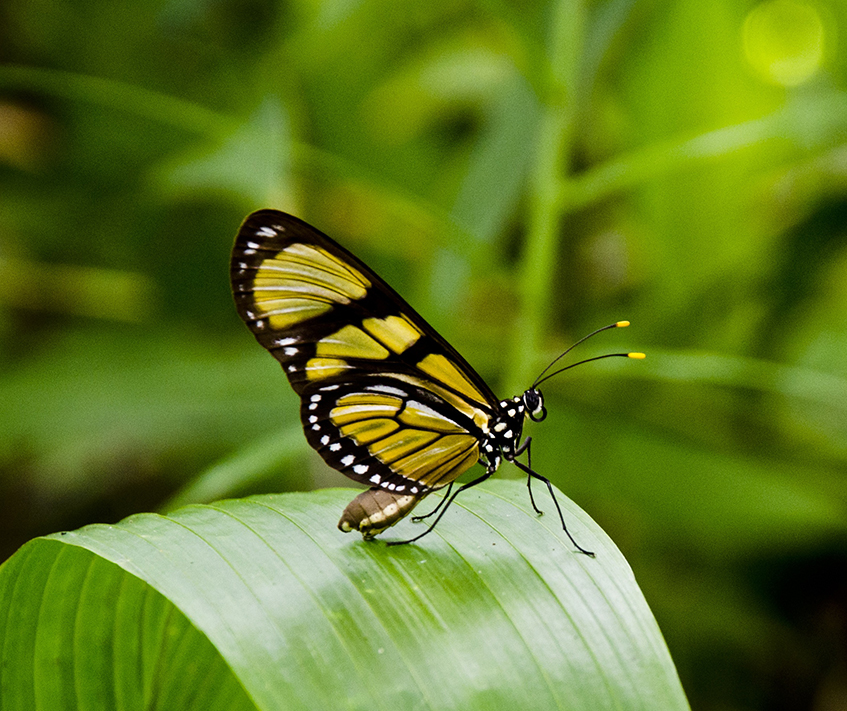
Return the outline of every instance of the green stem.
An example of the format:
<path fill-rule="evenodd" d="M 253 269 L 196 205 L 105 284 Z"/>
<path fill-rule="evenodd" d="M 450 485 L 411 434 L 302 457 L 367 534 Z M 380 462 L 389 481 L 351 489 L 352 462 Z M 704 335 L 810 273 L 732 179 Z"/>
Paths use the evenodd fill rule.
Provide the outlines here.
<path fill-rule="evenodd" d="M 569 169 L 575 106 L 575 98 L 584 25 L 584 5 L 582 0 L 560 0 L 555 6 L 549 34 L 547 75 L 542 83 L 545 88 L 535 150 L 535 162 L 531 175 L 527 243 L 520 270 L 520 287 L 521 303 L 517 331 L 520 335 L 515 344 L 510 362 L 511 369 L 506 384 L 508 393 L 521 392 L 531 381 L 548 315 L 554 275 L 558 269 L 555 258 L 557 233 L 562 215 L 561 188 L 562 182 Z"/>

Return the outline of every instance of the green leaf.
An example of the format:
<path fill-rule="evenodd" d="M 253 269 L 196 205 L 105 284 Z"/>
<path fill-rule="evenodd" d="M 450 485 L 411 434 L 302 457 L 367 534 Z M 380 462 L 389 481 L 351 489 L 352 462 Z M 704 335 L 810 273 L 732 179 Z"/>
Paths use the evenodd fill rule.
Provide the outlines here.
<path fill-rule="evenodd" d="M 594 559 L 576 553 L 553 515 L 533 515 L 522 483 L 497 480 L 467 492 L 434 533 L 415 545 L 392 548 L 338 532 L 334 525 L 353 492 L 344 489 L 256 497 L 182 509 L 168 516 L 140 514 L 113 526 L 95 525 L 30 541 L 0 568 L 0 705 L 4 709 L 328 709 L 685 709 L 689 708 L 661 634 L 625 560 L 604 533 L 580 509 L 558 494 L 575 538 L 598 554 Z M 403 521 L 395 536 L 409 535 L 415 524 Z"/>
<path fill-rule="evenodd" d="M 194 195 L 202 191 L 227 191 L 257 206 L 278 200 L 280 195 L 287 195 L 294 191 L 290 183 L 288 148 L 290 144 L 288 119 L 280 99 L 268 96 L 250 118 L 212 146 L 207 146 L 199 150 L 194 148 L 161 167 L 154 179 L 165 192 Z"/>

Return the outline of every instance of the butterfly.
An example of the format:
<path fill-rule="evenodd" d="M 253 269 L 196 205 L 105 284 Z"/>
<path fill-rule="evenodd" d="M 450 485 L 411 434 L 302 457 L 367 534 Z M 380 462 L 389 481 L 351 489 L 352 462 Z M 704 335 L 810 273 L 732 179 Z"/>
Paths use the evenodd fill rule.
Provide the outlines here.
<path fill-rule="evenodd" d="M 279 362 L 301 401 L 301 418 L 307 440 L 330 466 L 369 487 L 348 504 L 337 526 L 343 531 L 359 531 L 368 541 L 405 517 L 430 493 L 448 488 L 437 508 L 419 519 L 436 516 L 424 533 L 392 544 L 412 543 L 432 530 L 459 493 L 489 478 L 505 459 L 526 473 L 531 504 L 538 514 L 531 487 L 533 478 L 545 484 L 555 504 L 563 529 L 580 552 L 593 555 L 575 542 L 567 527 L 550 481 L 531 469 L 530 438 L 521 443 L 525 418 L 540 422 L 547 414 L 538 384 L 568 367 L 545 376 L 557 357 L 523 395 L 500 401 L 476 371 L 399 294 L 354 255 L 314 227 L 289 214 L 265 208 L 248 216 L 237 234 L 230 265 L 231 284 L 238 313 L 259 341 Z M 454 481 L 479 461 L 485 472 L 453 490 Z M 643 353 L 616 353 L 589 359 L 619 356 L 643 358 Z M 629 325 L 624 320 L 593 332 Z M 527 464 L 516 459 L 526 451 Z"/>

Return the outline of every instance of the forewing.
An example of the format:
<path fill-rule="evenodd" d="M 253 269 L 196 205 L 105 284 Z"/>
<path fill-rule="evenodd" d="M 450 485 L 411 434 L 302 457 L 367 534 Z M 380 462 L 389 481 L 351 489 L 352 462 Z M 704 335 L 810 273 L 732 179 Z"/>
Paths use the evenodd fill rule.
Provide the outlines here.
<path fill-rule="evenodd" d="M 330 465 L 358 481 L 420 496 L 453 480 L 478 460 L 480 441 L 498 402 L 480 376 L 396 292 L 353 255 L 325 235 L 295 217 L 273 210 L 263 210 L 249 215 L 238 234 L 231 262 L 231 279 L 238 311 L 260 343 L 278 359 L 302 403 L 301 415 L 308 440 Z"/>

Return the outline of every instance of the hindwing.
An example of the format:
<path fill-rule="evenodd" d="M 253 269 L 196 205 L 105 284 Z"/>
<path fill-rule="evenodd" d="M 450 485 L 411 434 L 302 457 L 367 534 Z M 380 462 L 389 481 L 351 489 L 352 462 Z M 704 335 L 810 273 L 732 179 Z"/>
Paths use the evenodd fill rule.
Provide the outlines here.
<path fill-rule="evenodd" d="M 279 360 L 291 384 L 301 399 L 301 417 L 308 441 L 330 465 L 355 480 L 390 491 L 420 496 L 450 483 L 479 459 L 479 447 L 497 407 L 497 400 L 475 370 L 389 286 L 356 257 L 322 233 L 297 218 L 275 210 L 262 210 L 249 216 L 239 231 L 232 257 L 231 279 L 238 312 L 261 344 Z"/>

